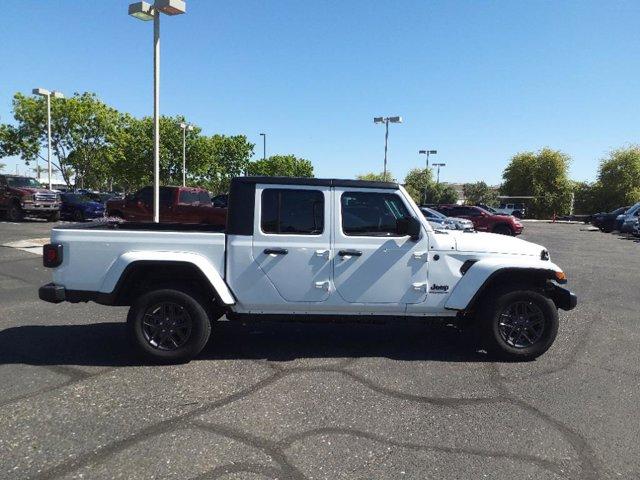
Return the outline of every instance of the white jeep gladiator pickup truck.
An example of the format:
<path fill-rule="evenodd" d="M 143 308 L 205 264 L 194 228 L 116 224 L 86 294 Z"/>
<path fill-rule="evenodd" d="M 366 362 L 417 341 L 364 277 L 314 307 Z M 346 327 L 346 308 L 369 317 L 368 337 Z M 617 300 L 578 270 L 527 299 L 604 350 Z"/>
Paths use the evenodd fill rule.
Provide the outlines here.
<path fill-rule="evenodd" d="M 567 279 L 544 247 L 508 236 L 452 230 L 434 230 L 405 190 L 398 184 L 349 180 L 264 177 L 240 177 L 232 180 L 226 230 L 217 232 L 209 226 L 139 223 L 72 224 L 52 230 L 51 243 L 43 247 L 44 266 L 53 268 L 53 282 L 40 288 L 39 297 L 50 303 L 92 301 L 108 305 L 129 305 L 128 322 L 133 339 L 142 352 L 157 362 L 185 361 L 199 354 L 209 339 L 212 323 L 225 315 L 228 320 L 269 319 L 335 320 L 431 318 L 455 320 L 475 326 L 484 349 L 503 358 L 526 360 L 542 355 L 556 339 L 559 308 L 566 310 L 576 307 L 576 296 L 561 286 Z"/>

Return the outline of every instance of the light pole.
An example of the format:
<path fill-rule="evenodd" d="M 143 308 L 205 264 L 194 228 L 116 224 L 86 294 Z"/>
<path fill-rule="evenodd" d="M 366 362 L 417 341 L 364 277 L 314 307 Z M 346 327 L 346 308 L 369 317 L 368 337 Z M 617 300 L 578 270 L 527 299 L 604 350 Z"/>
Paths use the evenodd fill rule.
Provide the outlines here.
<path fill-rule="evenodd" d="M 437 150 L 419 150 L 418 154 L 425 154 L 426 156 L 426 168 L 428 171 L 429 165 L 429 155 L 432 154 L 437 154 Z M 426 203 L 427 193 L 427 186 L 425 182 L 424 197 L 424 203 Z"/>
<path fill-rule="evenodd" d="M 186 186 L 186 131 L 193 131 L 195 127 L 191 124 L 187 124 L 181 121 L 180 126 L 182 130 L 183 144 L 183 169 L 182 167 L 183 186 Z"/>
<path fill-rule="evenodd" d="M 48 147 L 47 153 L 48 171 L 48 189 L 51 190 L 52 188 L 52 184 L 51 145 L 51 96 L 61 99 L 65 97 L 61 92 L 55 91 L 50 91 L 43 88 L 36 88 L 32 90 L 32 93 L 37 95 L 46 97 L 47 111 L 47 125 Z M 35 167 L 39 169 L 38 162 Z"/>
<path fill-rule="evenodd" d="M 143 1 L 134 3 L 129 5 L 128 10 L 129 15 L 144 21 L 154 20 L 154 73 L 153 77 L 154 93 L 154 117 L 153 121 L 154 129 L 154 209 L 153 220 L 156 224 L 160 221 L 159 216 L 159 175 L 160 153 L 159 113 L 160 47 L 160 12 L 171 16 L 185 13 L 186 9 L 186 3 L 182 0 L 155 0 L 153 5 Z"/>
<path fill-rule="evenodd" d="M 259 135 L 263 137 L 263 160 L 266 160 L 266 133 L 260 133 Z"/>
<path fill-rule="evenodd" d="M 447 165 L 444 163 L 433 163 L 433 166 L 436 167 L 437 167 L 437 184 L 439 184 L 440 167 L 443 167 Z"/>
<path fill-rule="evenodd" d="M 384 158 L 384 162 L 383 179 L 387 180 L 386 179 L 387 167 L 387 153 L 388 141 L 389 123 L 402 123 L 402 117 L 398 116 L 394 116 L 390 117 L 374 117 L 374 124 L 385 123 L 385 141 Z"/>

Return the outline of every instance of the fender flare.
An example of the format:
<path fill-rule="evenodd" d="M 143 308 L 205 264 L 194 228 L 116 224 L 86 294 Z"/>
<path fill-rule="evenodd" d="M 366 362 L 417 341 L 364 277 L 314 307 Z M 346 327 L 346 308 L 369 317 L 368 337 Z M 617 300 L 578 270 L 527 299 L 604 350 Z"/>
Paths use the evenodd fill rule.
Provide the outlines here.
<path fill-rule="evenodd" d="M 515 261 L 496 262 L 492 259 L 476 261 L 465 273 L 455 286 L 445 304 L 447 310 L 463 311 L 474 305 L 481 296 L 486 293 L 486 290 L 497 276 L 510 273 L 521 275 L 531 274 L 532 283 L 542 278 L 547 279 L 555 279 L 555 273 L 562 270 L 552 262 L 534 259 L 519 259 Z"/>
<path fill-rule="evenodd" d="M 163 263 L 171 264 L 182 263 L 191 265 L 196 268 L 207 278 L 223 305 L 231 305 L 235 304 L 235 299 L 223 278 L 218 271 L 207 258 L 199 254 L 184 252 L 158 251 L 132 251 L 120 255 L 110 266 L 104 278 L 98 293 L 104 295 L 112 295 L 117 294 L 118 285 L 121 279 L 125 277 L 126 271 L 134 267 L 136 263 L 144 262 Z"/>

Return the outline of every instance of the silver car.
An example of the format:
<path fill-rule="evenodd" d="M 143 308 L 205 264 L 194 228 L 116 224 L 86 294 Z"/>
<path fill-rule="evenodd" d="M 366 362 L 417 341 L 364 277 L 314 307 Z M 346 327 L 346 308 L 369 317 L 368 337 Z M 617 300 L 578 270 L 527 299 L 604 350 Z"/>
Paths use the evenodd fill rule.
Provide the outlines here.
<path fill-rule="evenodd" d="M 422 213 L 432 226 L 435 229 L 444 229 L 474 231 L 474 226 L 472 221 L 467 219 L 454 217 L 449 217 L 437 211 L 427 207 L 419 207 Z"/>

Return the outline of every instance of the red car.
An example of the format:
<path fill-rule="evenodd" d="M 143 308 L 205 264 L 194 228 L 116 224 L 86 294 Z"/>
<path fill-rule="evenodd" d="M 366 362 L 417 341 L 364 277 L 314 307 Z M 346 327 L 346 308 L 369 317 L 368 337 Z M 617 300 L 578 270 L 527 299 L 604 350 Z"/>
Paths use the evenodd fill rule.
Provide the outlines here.
<path fill-rule="evenodd" d="M 475 230 L 480 231 L 514 236 L 522 233 L 524 227 L 518 219 L 510 215 L 506 215 L 494 214 L 480 207 L 463 205 L 440 205 L 435 208 L 440 212 L 450 217 L 459 217 L 468 219 L 473 222 Z"/>
<path fill-rule="evenodd" d="M 213 206 L 208 192 L 202 188 L 165 186 L 160 188 L 160 222 L 165 223 L 209 224 L 220 226 L 226 226 L 227 209 Z M 149 186 L 141 189 L 135 193 L 128 195 L 123 199 L 113 199 L 106 201 L 107 217 L 118 217 L 128 221 L 149 222 L 153 220 L 153 188 Z"/>

